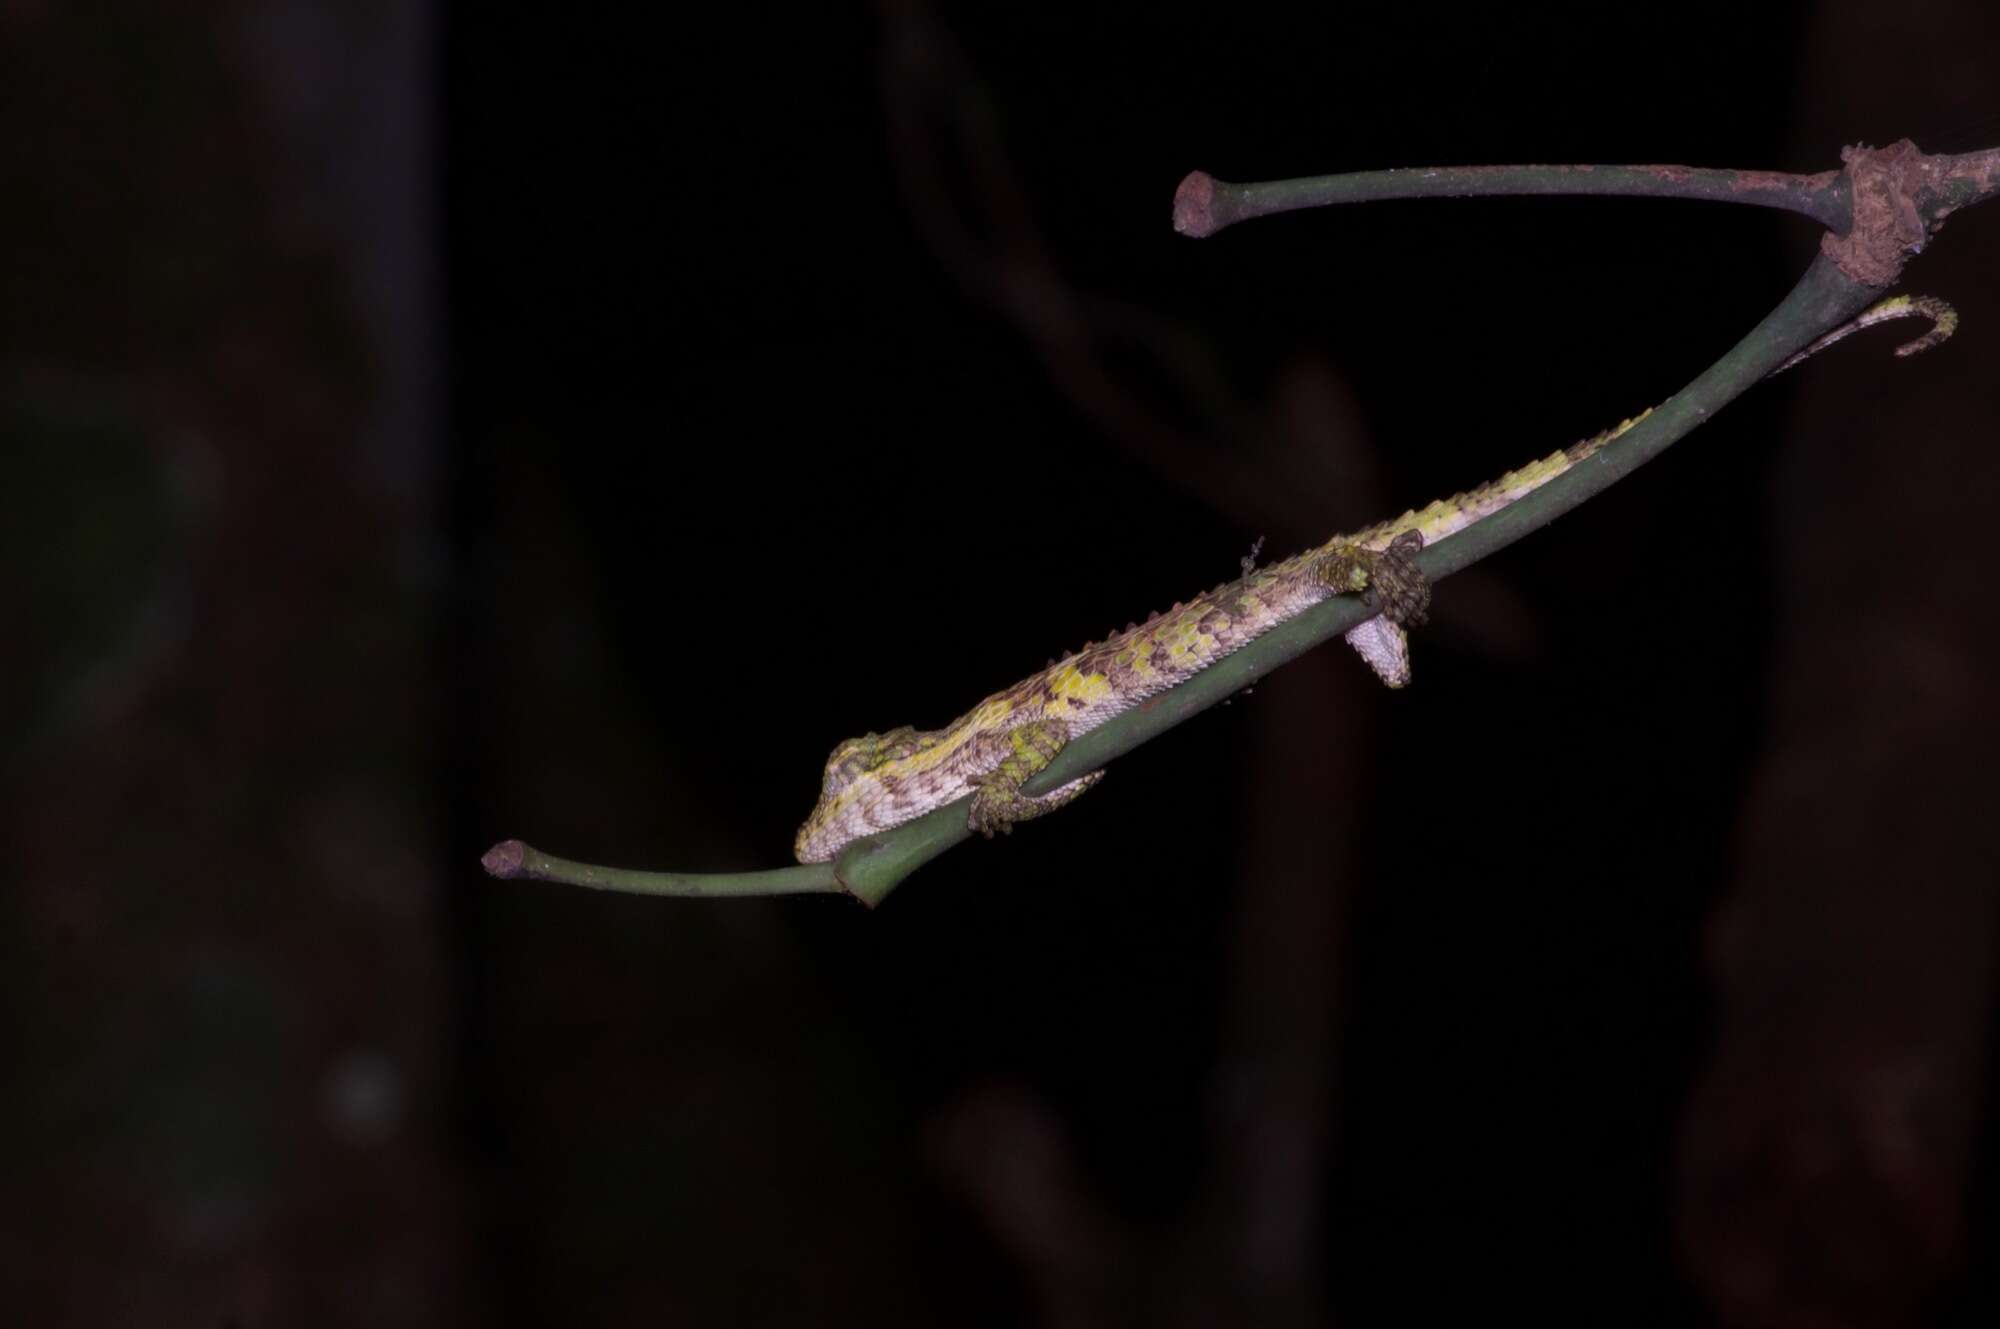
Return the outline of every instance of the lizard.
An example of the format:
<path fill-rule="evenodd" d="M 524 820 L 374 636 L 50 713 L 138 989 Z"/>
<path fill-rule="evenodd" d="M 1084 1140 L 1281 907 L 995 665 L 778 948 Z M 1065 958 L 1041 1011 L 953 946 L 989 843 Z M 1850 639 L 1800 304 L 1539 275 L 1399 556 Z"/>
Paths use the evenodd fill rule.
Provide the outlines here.
<path fill-rule="evenodd" d="M 1345 639 L 1392 689 L 1411 679 L 1406 628 L 1424 621 L 1430 593 L 1413 555 L 1528 494 L 1610 445 L 1650 413 L 1650 408 L 1610 429 L 1509 471 L 1490 483 L 1351 533 L 1261 569 L 1245 559 L 1244 575 L 1055 660 L 1041 671 L 991 696 L 942 729 L 923 731 L 907 726 L 844 741 L 829 754 L 818 803 L 797 834 L 794 853 L 801 863 L 829 862 L 854 839 L 883 831 L 970 795 L 967 827 L 988 837 L 1067 805 L 1097 783 L 1105 772 L 1093 771 L 1037 796 L 1023 792 L 1023 783 L 1047 766 L 1070 740 L 1185 680 L 1331 595 L 1360 594 L 1378 612 L 1345 633 Z M 1911 355 L 1949 338 L 1958 318 L 1951 306 L 1930 296 L 1898 296 L 1876 303 L 1772 370 L 1782 372 L 1855 332 L 1886 320 L 1916 316 L 1932 321 L 1925 334 L 1897 348 L 1897 355 Z"/>

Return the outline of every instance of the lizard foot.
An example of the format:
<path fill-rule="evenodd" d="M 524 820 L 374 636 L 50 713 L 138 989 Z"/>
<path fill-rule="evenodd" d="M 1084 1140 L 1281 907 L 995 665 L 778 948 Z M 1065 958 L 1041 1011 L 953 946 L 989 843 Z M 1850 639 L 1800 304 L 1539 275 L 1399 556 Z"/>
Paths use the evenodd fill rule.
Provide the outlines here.
<path fill-rule="evenodd" d="M 1409 645 L 1405 625 L 1421 624 L 1426 618 L 1430 595 L 1429 583 L 1414 562 L 1425 541 L 1419 531 L 1408 530 L 1399 535 L 1381 551 L 1346 545 L 1331 552 L 1320 565 L 1319 574 L 1325 584 L 1338 593 L 1359 593 L 1374 615 L 1347 632 L 1346 639 L 1389 687 L 1400 688 L 1410 681 Z"/>
<path fill-rule="evenodd" d="M 1027 722 L 992 737 L 1000 757 L 992 769 L 967 781 L 976 788 L 968 814 L 968 829 L 987 837 L 1010 832 L 1015 823 L 1041 816 L 1068 804 L 1097 783 L 1104 776 L 1102 771 L 1091 772 L 1041 795 L 1026 795 L 1020 788 L 1032 776 L 1047 767 L 1068 740 L 1067 728 L 1058 720 L 1044 719 Z"/>
<path fill-rule="evenodd" d="M 1325 554 L 1316 572 L 1324 584 L 1338 594 L 1361 594 L 1365 603 L 1392 623 L 1417 625 L 1425 621 L 1430 595 L 1429 584 L 1413 560 L 1424 544 L 1422 533 L 1412 530 L 1400 534 L 1382 551 L 1346 544 Z"/>
<path fill-rule="evenodd" d="M 1413 560 L 1424 544 L 1422 533 L 1412 530 L 1403 533 L 1377 555 L 1364 596 L 1365 601 L 1391 623 L 1415 626 L 1425 622 L 1430 598 L 1430 585 Z"/>

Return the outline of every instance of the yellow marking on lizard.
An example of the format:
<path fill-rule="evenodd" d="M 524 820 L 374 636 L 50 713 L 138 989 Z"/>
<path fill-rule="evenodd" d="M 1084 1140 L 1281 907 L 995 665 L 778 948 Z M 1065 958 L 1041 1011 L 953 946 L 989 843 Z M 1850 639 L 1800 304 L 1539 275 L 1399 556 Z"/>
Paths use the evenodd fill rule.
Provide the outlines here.
<path fill-rule="evenodd" d="M 1070 741 L 1138 703 L 1176 685 L 1332 595 L 1367 592 L 1381 611 L 1349 631 L 1345 638 L 1392 688 L 1410 678 L 1405 624 L 1421 622 L 1430 592 L 1410 560 L 1417 548 L 1445 539 L 1556 478 L 1628 432 L 1649 410 L 1599 434 L 1508 472 L 1491 483 L 1325 543 L 1283 562 L 1245 571 L 1243 576 L 1085 648 L 983 701 L 944 729 L 922 732 L 907 727 L 842 742 L 828 759 L 820 800 L 796 836 L 795 855 L 806 864 L 830 860 L 847 844 L 972 795 L 967 825 L 988 835 L 1062 806 L 1092 786 L 1103 774 L 1095 771 L 1039 796 L 1026 795 L 1021 787 Z M 1899 296 L 1879 303 L 1781 365 L 1777 373 L 1859 329 L 1893 318 L 1922 315 L 1934 323 L 1928 333 L 1897 350 L 1903 356 L 1945 340 L 1957 324 L 1950 306 L 1932 298 Z"/>

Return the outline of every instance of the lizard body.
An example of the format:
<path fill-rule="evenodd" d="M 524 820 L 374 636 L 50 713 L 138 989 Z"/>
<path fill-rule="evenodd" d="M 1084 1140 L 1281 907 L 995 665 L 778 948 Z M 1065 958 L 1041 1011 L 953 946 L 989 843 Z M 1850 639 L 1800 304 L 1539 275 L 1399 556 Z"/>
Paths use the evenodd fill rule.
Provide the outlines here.
<path fill-rule="evenodd" d="M 1010 688 L 994 694 L 944 728 L 923 732 L 907 726 L 842 742 L 828 758 L 820 800 L 796 837 L 795 854 L 801 863 L 827 862 L 854 839 L 893 827 L 971 794 L 968 826 L 987 835 L 1061 807 L 1091 787 L 1104 772 L 1092 772 L 1037 797 L 1022 793 L 1021 785 L 1049 764 L 1067 742 L 1192 676 L 1331 595 L 1365 593 L 1381 610 L 1345 635 L 1389 687 L 1401 687 L 1410 679 L 1406 625 L 1422 622 L 1430 591 L 1410 560 L 1417 549 L 1452 535 L 1551 481 L 1623 435 L 1650 410 L 1481 486 L 1325 543 L 1281 562 L 1260 568 L 1066 656 Z M 1904 296 L 1882 301 L 1779 366 L 1778 373 L 1863 327 L 1901 316 L 1926 316 L 1934 326 L 1897 354 L 1924 349 L 1951 335 L 1957 315 L 1940 300 Z"/>

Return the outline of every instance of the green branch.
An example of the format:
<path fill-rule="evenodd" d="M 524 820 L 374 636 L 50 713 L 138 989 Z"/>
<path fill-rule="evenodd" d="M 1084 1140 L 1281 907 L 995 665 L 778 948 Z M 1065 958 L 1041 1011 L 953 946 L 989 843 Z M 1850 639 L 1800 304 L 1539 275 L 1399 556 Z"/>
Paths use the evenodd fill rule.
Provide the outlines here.
<path fill-rule="evenodd" d="M 1613 196 L 1684 199 L 1771 207 L 1800 213 L 1831 229 L 1844 228 L 1849 212 L 1847 178 L 1838 170 L 1809 175 L 1664 165 L 1600 166 L 1525 165 L 1394 169 L 1241 184 L 1219 180 L 1199 170 L 1182 180 L 1174 200 L 1174 227 L 1180 233 L 1199 239 L 1238 222 L 1279 213 L 1338 204 L 1402 199 L 1495 196 Z"/>
<path fill-rule="evenodd" d="M 1929 157 L 1904 140 L 1880 150 L 1853 148 L 1842 154 L 1847 169 L 1804 175 L 1769 171 L 1702 168 L 1673 165 L 1532 165 L 1389 169 L 1244 184 L 1221 181 L 1198 169 L 1182 180 L 1174 199 L 1174 227 L 1181 234 L 1203 239 L 1235 223 L 1280 213 L 1339 204 L 1403 199 L 1514 196 L 1602 196 L 1668 198 L 1775 208 L 1805 215 L 1835 234 L 1846 234 L 1855 218 L 1857 162 L 1861 164 L 1863 198 L 1887 171 L 1933 231 L 1952 210 L 1984 200 L 2000 188 L 2000 149 Z"/>
<path fill-rule="evenodd" d="M 498 879 L 535 879 L 624 893 L 693 898 L 715 898 L 819 893 L 844 893 L 829 864 L 739 873 L 675 873 L 616 868 L 578 862 L 543 853 L 516 839 L 497 843 L 481 859 L 483 869 Z"/>
<path fill-rule="evenodd" d="M 1176 200 L 1176 228 L 1198 237 L 1248 217 L 1339 202 L 1440 195 L 1573 193 L 1716 199 L 1791 208 L 1828 226 L 1821 252 L 1785 299 L 1713 365 L 1608 446 L 1542 487 L 1417 555 L 1418 568 L 1435 583 L 1496 552 L 1591 498 L 1664 451 L 1784 363 L 1788 356 L 1865 310 L 1951 212 L 2000 193 L 2000 151 L 1928 158 L 1905 140 L 1880 150 L 1849 149 L 1843 172 L 1804 176 L 1667 167 L 1526 167 L 1374 172 L 1252 185 L 1226 185 L 1198 172 L 1184 181 Z M 645 894 L 704 897 L 843 892 L 874 906 L 916 868 L 969 837 L 965 799 L 883 833 L 852 842 L 833 863 L 738 874 L 673 874 L 610 869 L 553 858 L 514 840 L 495 846 L 483 863 L 498 878 L 526 877 Z M 1354 596 L 1332 598 L 1271 631 L 1175 688 L 1071 741 L 1025 788 L 1038 794 L 1095 769 L 1218 702 L 1376 612 Z"/>

